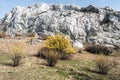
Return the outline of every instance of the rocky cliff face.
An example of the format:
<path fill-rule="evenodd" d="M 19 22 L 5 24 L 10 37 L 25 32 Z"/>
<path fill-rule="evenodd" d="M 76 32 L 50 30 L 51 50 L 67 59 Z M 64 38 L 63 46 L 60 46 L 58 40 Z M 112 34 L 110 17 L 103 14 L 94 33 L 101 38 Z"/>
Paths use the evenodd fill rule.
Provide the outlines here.
<path fill-rule="evenodd" d="M 94 42 L 98 44 L 102 44 L 109 45 L 119 48 L 120 48 L 120 12 L 115 11 L 111 8 L 109 7 L 101 8 L 97 8 L 91 5 L 83 8 L 78 6 L 72 5 L 63 5 L 47 4 L 44 3 L 40 4 L 36 4 L 29 6 L 25 8 L 23 7 L 19 7 L 13 8 L 13 10 L 8 13 L 3 20 L 2 23 L 9 23 L 7 27 L 6 33 L 8 34 L 12 34 L 13 35 L 17 33 L 20 34 L 24 34 L 30 32 L 35 32 L 39 34 L 39 35 L 44 34 L 48 35 L 49 34 L 63 33 L 70 36 L 71 39 L 75 41 L 86 42 Z"/>

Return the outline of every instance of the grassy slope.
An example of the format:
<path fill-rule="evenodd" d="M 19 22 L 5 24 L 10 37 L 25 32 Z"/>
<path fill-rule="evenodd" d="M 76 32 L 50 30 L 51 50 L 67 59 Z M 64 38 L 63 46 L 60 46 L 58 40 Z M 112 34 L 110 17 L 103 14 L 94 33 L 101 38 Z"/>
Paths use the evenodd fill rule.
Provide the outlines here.
<path fill-rule="evenodd" d="M 111 80 L 108 76 L 99 74 L 95 72 L 94 73 L 95 68 L 94 63 L 92 61 L 95 55 L 84 52 L 82 53 L 84 54 L 76 54 L 73 58 L 72 60 L 61 61 L 58 61 L 57 65 L 54 67 L 50 67 L 46 66 L 46 62 L 42 59 L 37 58 L 37 57 L 31 55 L 27 55 L 22 61 L 20 65 L 21 66 L 16 67 L 12 67 L 11 63 L 13 62 L 10 59 L 10 55 L 9 55 L 5 53 L 0 53 L 0 80 Z M 114 76 L 112 77 L 116 76 L 116 74 L 119 75 L 120 71 L 119 72 L 120 68 L 119 66 L 118 68 L 111 70 L 111 74 L 110 75 Z M 114 75 L 114 71 L 116 71 L 116 73 Z M 32 52 L 30 49 L 29 50 L 29 52 Z M 32 46 L 28 46 L 31 47 L 32 49 Z M 118 70 L 119 73 L 117 73 Z M 34 44 L 33 46 L 35 46 Z"/>
<path fill-rule="evenodd" d="M 31 56 L 27 57 L 23 60 L 21 65 L 17 67 L 13 68 L 11 64 L 11 62 L 9 58 L 9 55 L 5 54 L 0 54 L 0 80 L 110 80 L 109 78 L 104 75 L 101 75 L 92 71 L 93 69 L 94 71 L 94 63 L 90 61 L 78 60 L 73 60 L 59 61 L 57 65 L 54 67 L 50 67 L 46 66 L 45 61 L 41 59 L 35 58 L 37 57 Z"/>

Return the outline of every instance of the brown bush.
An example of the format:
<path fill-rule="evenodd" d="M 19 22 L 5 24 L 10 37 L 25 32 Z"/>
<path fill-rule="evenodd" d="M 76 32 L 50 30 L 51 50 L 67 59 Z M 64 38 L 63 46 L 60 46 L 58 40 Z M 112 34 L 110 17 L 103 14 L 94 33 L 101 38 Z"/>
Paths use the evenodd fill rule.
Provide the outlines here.
<path fill-rule="evenodd" d="M 48 50 L 50 51 L 45 54 L 46 60 L 48 64 L 48 66 L 52 66 L 50 67 L 54 66 L 55 66 L 55 65 L 59 59 L 60 57 L 57 51 L 53 50 Z"/>
<path fill-rule="evenodd" d="M 53 51 L 57 52 L 59 56 L 59 59 L 62 60 L 70 60 L 72 55 L 70 54 L 66 54 L 62 52 L 55 50 L 57 49 L 52 49 L 45 47 L 44 47 L 38 50 L 37 58 L 38 57 L 39 57 L 43 59 L 46 59 L 46 56 L 44 55 L 48 54 L 45 52 L 48 52 L 52 50 Z"/>
<path fill-rule="evenodd" d="M 45 47 L 44 47 L 40 49 L 39 48 L 37 55 L 37 57 L 39 57 L 43 59 L 47 58 L 45 56 L 45 55 L 48 50 L 49 52 L 49 49 Z"/>
<path fill-rule="evenodd" d="M 0 38 L 4 38 L 5 37 L 5 33 L 4 32 L 0 32 Z"/>
<path fill-rule="evenodd" d="M 101 53 L 105 55 L 110 55 L 112 53 L 112 49 L 108 47 L 100 45 L 89 45 L 85 47 L 85 50 L 92 53 L 100 54 Z"/>
<path fill-rule="evenodd" d="M 15 34 L 16 37 L 21 37 L 23 35 L 21 34 Z"/>
<path fill-rule="evenodd" d="M 72 54 L 67 54 L 63 52 L 58 52 L 60 55 L 60 60 L 70 60 L 72 58 Z"/>
<path fill-rule="evenodd" d="M 114 60 L 107 59 L 109 58 L 103 55 L 100 55 L 96 57 L 94 61 L 95 61 L 95 64 L 97 69 L 99 73 L 103 74 L 107 74 L 109 70 L 110 70 L 117 65 L 117 62 Z"/>
<path fill-rule="evenodd" d="M 42 48 L 38 51 L 38 56 L 46 60 L 48 64 L 48 66 L 52 66 L 51 67 L 55 66 L 55 65 L 60 58 L 60 56 L 58 52 L 59 51 L 54 50 L 56 49 L 51 49 L 44 47 Z"/>

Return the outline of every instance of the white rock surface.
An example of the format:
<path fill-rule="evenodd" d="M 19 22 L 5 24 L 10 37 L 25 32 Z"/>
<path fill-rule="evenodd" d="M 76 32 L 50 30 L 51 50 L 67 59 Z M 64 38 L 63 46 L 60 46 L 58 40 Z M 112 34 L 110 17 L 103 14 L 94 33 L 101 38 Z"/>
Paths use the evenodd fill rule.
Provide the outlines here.
<path fill-rule="evenodd" d="M 74 42 L 73 45 L 73 47 L 79 48 L 83 48 L 83 44 L 79 42 Z"/>
<path fill-rule="evenodd" d="M 120 12 L 115 11 L 111 8 L 109 7 L 101 8 L 97 8 L 91 5 L 85 8 L 82 8 L 78 6 L 72 5 L 59 5 L 42 3 L 40 4 L 34 4 L 25 8 L 23 7 L 17 7 L 15 8 L 7 14 L 6 15 L 3 20 L 4 23 L 9 23 L 6 33 L 14 35 L 14 34 L 19 33 L 26 34 L 24 33 L 31 32 L 42 33 L 44 34 L 49 33 L 51 34 L 62 33 L 66 35 L 69 35 L 72 40 L 77 40 L 81 42 L 97 42 L 95 43 L 100 44 L 111 45 L 116 46 L 120 48 Z"/>

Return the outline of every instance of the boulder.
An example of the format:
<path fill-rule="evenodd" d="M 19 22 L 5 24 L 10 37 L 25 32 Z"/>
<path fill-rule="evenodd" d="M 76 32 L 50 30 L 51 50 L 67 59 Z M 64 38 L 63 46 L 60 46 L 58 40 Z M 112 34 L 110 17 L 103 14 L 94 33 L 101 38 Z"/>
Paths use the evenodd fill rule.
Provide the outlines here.
<path fill-rule="evenodd" d="M 73 45 L 73 47 L 78 48 L 83 48 L 83 44 L 82 43 L 77 41 L 78 42 L 74 42 Z"/>

